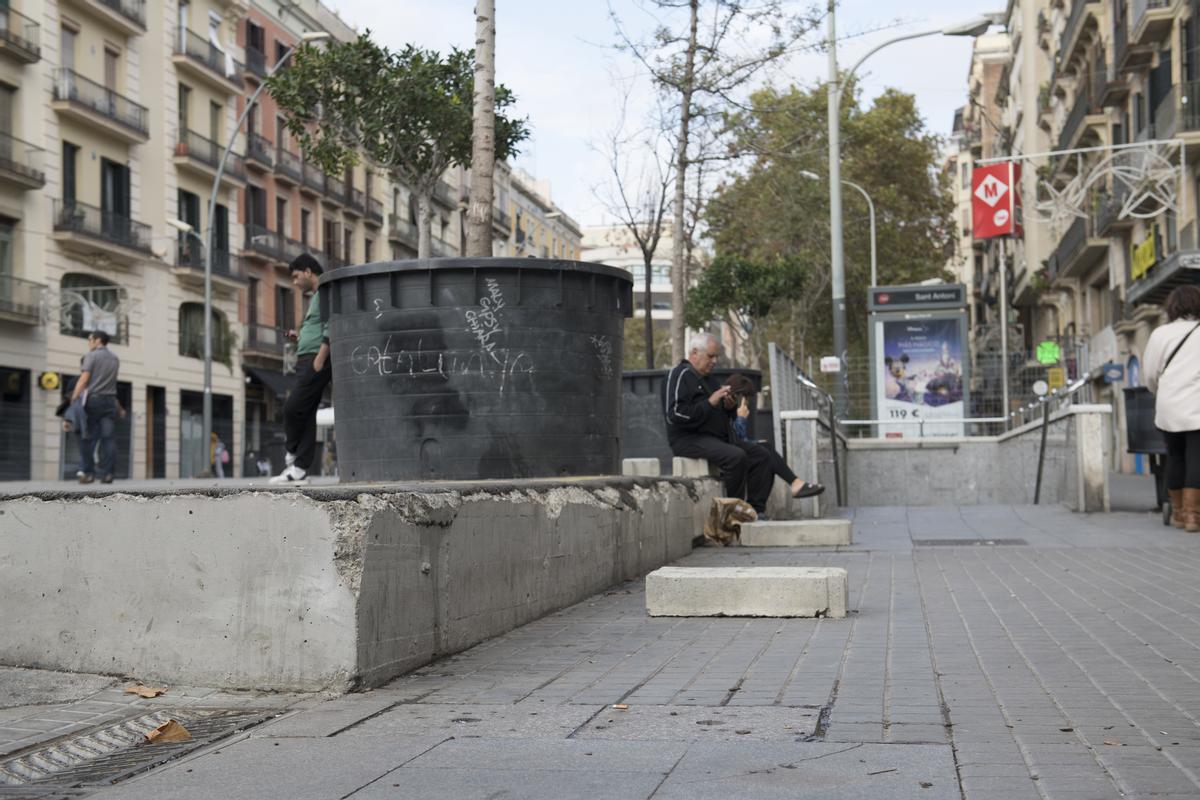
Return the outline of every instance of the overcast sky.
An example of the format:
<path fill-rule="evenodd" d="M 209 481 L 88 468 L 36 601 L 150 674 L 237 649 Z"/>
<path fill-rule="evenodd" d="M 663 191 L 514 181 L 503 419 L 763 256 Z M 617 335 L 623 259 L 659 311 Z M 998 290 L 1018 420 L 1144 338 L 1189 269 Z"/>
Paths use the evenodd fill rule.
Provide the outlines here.
<path fill-rule="evenodd" d="M 617 122 L 622 94 L 614 84 L 613 75 L 638 75 L 632 58 L 612 50 L 616 38 L 607 0 L 497 0 L 497 80 L 515 90 L 518 113 L 529 118 L 532 134 L 514 163 L 551 184 L 554 201 L 583 225 L 605 222 L 603 205 L 595 198 L 592 187 L 605 180 L 604 159 L 591 148 Z M 862 68 L 864 97 L 870 99 L 889 86 L 913 93 L 931 131 L 948 135 L 955 110 L 965 102 L 971 39 L 939 36 L 896 44 L 871 57 Z M 375 40 L 395 50 L 407 43 L 440 50 L 474 45 L 473 1 L 464 0 L 325 0 L 344 20 L 362 30 L 370 28 Z M 1004 11 L 1000 0 L 916 0 L 890 11 L 876 0 L 846 0 L 838 7 L 839 63 L 844 69 L 875 44 L 908 33 L 944 27 L 986 11 Z M 828 78 L 826 55 L 818 54 L 795 58 L 787 70 L 792 81 L 806 85 Z M 651 5 L 645 0 L 611 0 L 614 11 L 633 28 L 648 32 L 653 22 L 641 9 Z M 641 80 L 642 92 L 649 92 L 648 81 Z"/>

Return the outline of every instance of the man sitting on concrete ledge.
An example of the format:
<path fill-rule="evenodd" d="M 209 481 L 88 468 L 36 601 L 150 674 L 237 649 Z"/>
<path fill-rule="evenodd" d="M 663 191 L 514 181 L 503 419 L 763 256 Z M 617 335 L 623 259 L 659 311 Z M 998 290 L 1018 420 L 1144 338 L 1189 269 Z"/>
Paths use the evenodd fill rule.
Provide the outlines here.
<path fill-rule="evenodd" d="M 746 499 L 762 519 L 774 477 L 768 455 L 761 446 L 737 440 L 731 431 L 731 422 L 724 403 L 731 392 L 729 385 L 713 389 L 705 381 L 719 357 L 719 342 L 710 334 L 698 334 L 689 340 L 688 356 L 669 372 L 665 386 L 664 409 L 668 441 L 674 454 L 681 457 L 706 459 L 717 465 L 724 483 L 726 496 Z"/>

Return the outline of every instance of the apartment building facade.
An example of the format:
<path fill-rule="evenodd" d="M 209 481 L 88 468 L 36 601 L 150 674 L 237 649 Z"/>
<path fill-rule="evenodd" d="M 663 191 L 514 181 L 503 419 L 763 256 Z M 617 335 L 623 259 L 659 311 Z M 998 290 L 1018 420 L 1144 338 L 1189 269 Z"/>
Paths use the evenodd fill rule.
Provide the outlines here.
<path fill-rule="evenodd" d="M 1123 387 L 1140 383 L 1140 357 L 1151 330 L 1164 319 L 1159 305 L 1174 286 L 1200 280 L 1200 250 L 1197 246 L 1197 173 L 1192 165 L 1200 151 L 1200 90 L 1200 2 L 1189 0 L 1011 0 L 1006 11 L 1009 45 L 1004 77 L 998 89 L 1002 136 L 994 155 L 1020 157 L 1023 169 L 1022 193 L 1027 211 L 1023 235 L 1007 242 L 1013 315 L 1026 350 L 1047 339 L 1059 341 L 1070 356 L 1065 366 L 1071 377 L 1087 376 L 1094 381 L 1093 396 L 1114 404 L 1110 447 L 1114 467 L 1126 468 Z M 977 254 L 976 291 L 984 295 L 998 268 L 998 241 L 972 243 Z M 1055 199 L 1081 186 L 1087 190 L 1073 212 L 1045 220 Z M 1108 383 L 1105 365 L 1123 367 L 1124 380 Z M 1156 171 L 1160 180 L 1140 184 L 1128 177 Z"/>

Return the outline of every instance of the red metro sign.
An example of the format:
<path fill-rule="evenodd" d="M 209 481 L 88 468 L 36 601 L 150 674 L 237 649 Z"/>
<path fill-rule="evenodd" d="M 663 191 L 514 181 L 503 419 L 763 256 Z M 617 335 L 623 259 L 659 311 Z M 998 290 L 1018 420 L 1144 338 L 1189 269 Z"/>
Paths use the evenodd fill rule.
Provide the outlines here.
<path fill-rule="evenodd" d="M 972 197 L 973 239 L 981 239 L 1020 234 L 1019 216 L 1020 204 L 1017 189 L 1020 179 L 1020 165 L 1011 162 L 974 167 L 972 178 Z"/>

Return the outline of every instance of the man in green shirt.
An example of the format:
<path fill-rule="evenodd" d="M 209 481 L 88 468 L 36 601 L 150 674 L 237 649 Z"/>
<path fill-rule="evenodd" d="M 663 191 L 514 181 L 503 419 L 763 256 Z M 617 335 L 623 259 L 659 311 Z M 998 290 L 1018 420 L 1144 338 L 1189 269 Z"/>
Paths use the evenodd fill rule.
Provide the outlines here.
<path fill-rule="evenodd" d="M 270 479 L 271 484 L 298 485 L 307 484 L 307 474 L 315 455 L 316 431 L 316 415 L 323 393 L 331 378 L 329 359 L 330 348 L 325 325 L 320 322 L 318 286 L 322 268 L 314 256 L 304 253 L 295 258 L 289 265 L 292 283 L 301 293 L 311 293 L 311 299 L 298 334 L 294 331 L 288 331 L 288 338 L 296 341 L 296 383 L 284 404 L 284 423 L 286 439 L 285 468 L 281 474 Z"/>

